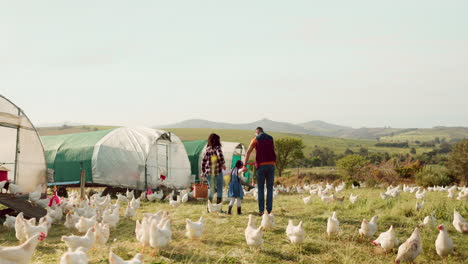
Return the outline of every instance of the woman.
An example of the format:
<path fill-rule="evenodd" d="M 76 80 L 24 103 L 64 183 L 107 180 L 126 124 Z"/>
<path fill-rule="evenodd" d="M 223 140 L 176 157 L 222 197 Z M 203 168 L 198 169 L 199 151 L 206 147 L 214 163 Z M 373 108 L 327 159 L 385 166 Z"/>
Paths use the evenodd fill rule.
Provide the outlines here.
<path fill-rule="evenodd" d="M 207 178 L 209 186 L 209 199 L 212 200 L 216 185 L 217 198 L 217 204 L 222 203 L 223 185 L 223 180 L 224 182 L 222 171 L 226 169 L 224 157 L 222 152 L 220 138 L 218 134 L 212 133 L 209 137 L 205 154 L 203 158 L 202 165 L 202 176 Z"/>

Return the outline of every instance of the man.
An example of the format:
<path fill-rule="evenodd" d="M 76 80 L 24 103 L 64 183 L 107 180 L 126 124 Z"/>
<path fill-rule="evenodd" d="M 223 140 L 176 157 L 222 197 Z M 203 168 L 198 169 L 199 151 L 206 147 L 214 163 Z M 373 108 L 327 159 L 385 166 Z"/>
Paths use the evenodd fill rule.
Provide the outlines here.
<path fill-rule="evenodd" d="M 265 206 L 264 195 L 265 181 L 266 183 L 267 193 L 266 206 L 267 212 L 271 214 L 273 203 L 273 189 L 276 159 L 273 137 L 265 133 L 262 127 L 256 127 L 256 137 L 252 139 L 248 151 L 247 151 L 244 164 L 248 164 L 247 163 L 251 154 L 254 149 L 256 150 L 256 159 L 255 163 L 257 176 L 258 199 L 259 211 L 259 216 L 263 215 Z"/>

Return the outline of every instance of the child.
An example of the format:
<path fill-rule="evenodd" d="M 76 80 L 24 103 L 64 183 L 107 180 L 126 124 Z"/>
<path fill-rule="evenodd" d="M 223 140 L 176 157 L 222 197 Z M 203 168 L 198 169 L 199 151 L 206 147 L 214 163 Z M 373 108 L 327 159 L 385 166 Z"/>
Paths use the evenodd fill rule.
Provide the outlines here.
<path fill-rule="evenodd" d="M 231 177 L 229 185 L 228 193 L 228 197 L 230 197 L 231 198 L 228 209 L 228 214 L 231 214 L 232 208 L 236 199 L 237 199 L 237 211 L 238 215 L 242 215 L 241 208 L 241 201 L 243 198 L 243 190 L 239 173 L 239 169 L 243 168 L 243 162 L 240 160 L 238 160 L 235 165 L 231 172 Z"/>

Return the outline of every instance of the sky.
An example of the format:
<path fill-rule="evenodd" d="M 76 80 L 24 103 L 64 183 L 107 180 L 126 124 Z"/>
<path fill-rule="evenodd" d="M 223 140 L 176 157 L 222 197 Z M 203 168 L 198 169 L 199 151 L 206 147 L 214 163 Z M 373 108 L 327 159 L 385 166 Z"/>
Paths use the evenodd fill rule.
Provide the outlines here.
<path fill-rule="evenodd" d="M 19 105 L 36 125 L 69 122 L 107 125 L 150 126 L 174 123 L 187 119 L 198 118 L 221 122 L 246 123 L 264 118 L 295 123 L 317 120 L 355 127 L 403 127 L 468 126 L 468 3 L 464 0 L 324 1 L 258 1 L 120 1 L 116 0 L 44 1 L 20 1 L 0 0 L 0 93 Z"/>

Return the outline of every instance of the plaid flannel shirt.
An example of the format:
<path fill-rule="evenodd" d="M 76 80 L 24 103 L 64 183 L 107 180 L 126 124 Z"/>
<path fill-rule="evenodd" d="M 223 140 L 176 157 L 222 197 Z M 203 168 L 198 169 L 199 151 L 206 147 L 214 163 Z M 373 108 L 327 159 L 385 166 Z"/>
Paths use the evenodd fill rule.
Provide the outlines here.
<path fill-rule="evenodd" d="M 213 166 L 214 165 L 218 174 L 222 172 L 222 167 L 225 163 L 224 156 L 220 147 L 211 148 L 213 147 L 206 147 L 206 152 L 203 158 L 202 165 L 202 174 L 205 176 L 212 173 L 211 170 Z M 212 156 L 216 156 L 215 155 L 217 156 L 217 164 L 212 164 Z"/>

